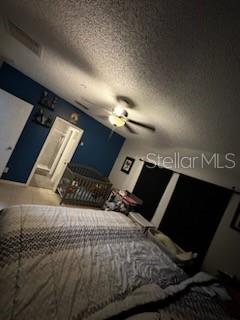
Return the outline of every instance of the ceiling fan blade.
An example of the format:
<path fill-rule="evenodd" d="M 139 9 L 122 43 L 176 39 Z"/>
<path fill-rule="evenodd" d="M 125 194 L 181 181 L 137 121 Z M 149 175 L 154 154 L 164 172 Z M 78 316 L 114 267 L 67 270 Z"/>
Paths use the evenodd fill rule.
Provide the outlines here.
<path fill-rule="evenodd" d="M 108 120 L 108 116 L 104 115 L 93 115 L 99 118 L 104 120 Z"/>
<path fill-rule="evenodd" d="M 86 99 L 83 98 L 79 100 L 75 100 L 75 102 L 79 107 L 90 111 L 92 107 L 99 110 L 96 111 L 103 111 L 107 113 L 108 114 L 112 113 L 111 112 L 111 110 L 108 110 L 110 109 L 102 105 L 94 103 Z"/>
<path fill-rule="evenodd" d="M 134 134 L 138 134 L 137 133 L 126 121 L 125 126 L 126 128 L 130 133 Z"/>
<path fill-rule="evenodd" d="M 127 121 L 133 124 L 140 126 L 149 130 L 154 131 L 156 130 L 154 126 L 147 124 L 136 121 L 135 120 L 127 119 Z"/>
<path fill-rule="evenodd" d="M 98 105 L 98 110 L 95 110 L 99 112 L 100 111 L 105 112 L 106 114 L 110 114 L 113 112 L 111 111 L 106 108 L 100 107 Z"/>
<path fill-rule="evenodd" d="M 116 98 L 117 102 L 121 104 L 121 102 L 125 102 L 127 105 L 126 107 L 130 109 L 132 109 L 136 107 L 136 104 L 128 97 L 121 95 L 120 95 L 116 96 Z"/>

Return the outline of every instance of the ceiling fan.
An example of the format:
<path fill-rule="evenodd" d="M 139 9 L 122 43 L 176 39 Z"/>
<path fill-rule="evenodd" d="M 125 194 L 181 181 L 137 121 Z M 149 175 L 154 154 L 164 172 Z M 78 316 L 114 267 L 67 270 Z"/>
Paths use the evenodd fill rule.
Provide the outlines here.
<path fill-rule="evenodd" d="M 127 108 L 132 108 L 134 105 L 130 100 L 124 97 L 118 97 L 116 106 L 113 108 L 111 112 L 108 111 L 109 115 L 100 115 L 98 116 L 102 119 L 109 120 L 113 127 L 119 128 L 120 127 L 125 127 L 129 132 L 133 134 L 138 134 L 135 130 L 132 125 L 134 125 L 142 127 L 146 129 L 154 132 L 156 128 L 152 125 L 136 121 L 137 120 L 129 119 L 128 117 L 128 113 L 126 109 Z"/>

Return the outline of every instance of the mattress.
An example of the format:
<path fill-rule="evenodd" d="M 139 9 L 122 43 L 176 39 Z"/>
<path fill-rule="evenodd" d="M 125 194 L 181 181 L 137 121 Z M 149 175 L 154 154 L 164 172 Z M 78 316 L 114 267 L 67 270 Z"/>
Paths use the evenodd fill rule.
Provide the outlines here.
<path fill-rule="evenodd" d="M 186 274 L 153 242 L 146 237 L 143 229 L 121 213 L 97 210 L 30 205 L 12 206 L 2 211 L 0 215 L 1 246 L 0 259 L 0 319 L 8 320 L 19 319 L 43 320 L 48 319 L 64 320 L 125 318 L 130 317 L 141 317 L 143 310 L 153 308 L 148 314 L 156 319 L 156 315 L 164 319 L 180 319 L 186 319 L 190 304 L 191 317 L 194 310 L 197 319 L 228 319 L 217 302 L 207 296 L 202 286 L 213 280 L 207 274 L 199 274 L 192 278 L 188 278 Z"/>

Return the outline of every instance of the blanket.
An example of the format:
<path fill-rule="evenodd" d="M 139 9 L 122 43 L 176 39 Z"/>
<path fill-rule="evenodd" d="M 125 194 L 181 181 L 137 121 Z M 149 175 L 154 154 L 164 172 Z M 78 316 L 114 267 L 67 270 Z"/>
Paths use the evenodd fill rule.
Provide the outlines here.
<path fill-rule="evenodd" d="M 120 213 L 97 210 L 31 205 L 12 206 L 2 211 L 0 217 L 1 246 L 0 257 L 0 319 L 8 320 L 19 319 L 43 320 L 48 319 L 64 320 L 69 319 L 75 320 L 84 319 L 103 319 L 110 318 L 137 307 L 154 302 L 165 301 L 192 285 L 208 281 L 208 275 L 199 275 L 194 278 L 190 278 L 180 269 L 170 259 L 157 245 L 147 238 L 142 229 L 128 218 Z"/>

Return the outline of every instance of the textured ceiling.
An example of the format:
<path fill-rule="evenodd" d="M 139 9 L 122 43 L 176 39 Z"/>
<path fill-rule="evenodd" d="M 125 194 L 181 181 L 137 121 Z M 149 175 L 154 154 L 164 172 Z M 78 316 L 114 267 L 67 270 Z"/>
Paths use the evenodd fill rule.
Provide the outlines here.
<path fill-rule="evenodd" d="M 157 131 L 153 134 L 143 129 L 136 128 L 141 134 L 133 138 L 143 140 L 150 146 L 166 148 L 180 148 L 218 152 L 240 152 L 238 137 L 239 129 L 240 85 L 240 25 L 239 12 L 233 1 L 205 1 L 167 0 L 163 1 L 151 0 L 101 0 L 97 1 L 85 0 L 7 0 L 0 3 L 3 20 L 9 19 L 23 29 L 42 45 L 43 49 L 40 59 L 7 34 L 2 23 L 1 30 L 0 55 L 13 61 L 15 67 L 72 103 L 76 100 L 81 101 L 95 114 L 102 113 L 101 107 L 111 108 L 114 104 L 116 95 L 124 95 L 129 97 L 136 103 L 136 108 L 129 111 L 130 118 L 155 124 Z M 123 128 L 118 132 L 132 139 Z M 88 101 L 93 102 L 96 106 L 90 105 Z"/>

